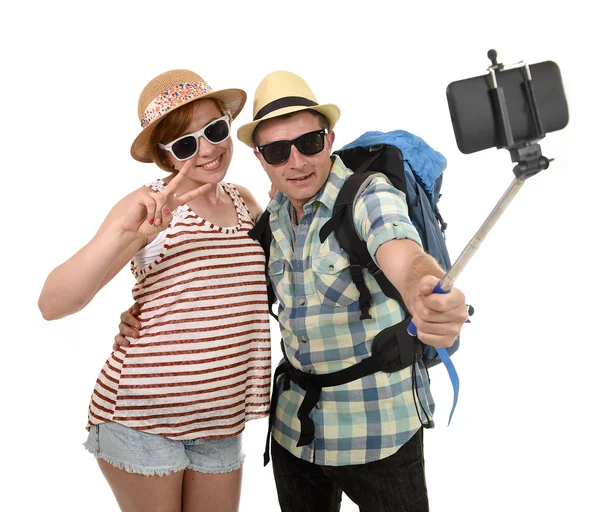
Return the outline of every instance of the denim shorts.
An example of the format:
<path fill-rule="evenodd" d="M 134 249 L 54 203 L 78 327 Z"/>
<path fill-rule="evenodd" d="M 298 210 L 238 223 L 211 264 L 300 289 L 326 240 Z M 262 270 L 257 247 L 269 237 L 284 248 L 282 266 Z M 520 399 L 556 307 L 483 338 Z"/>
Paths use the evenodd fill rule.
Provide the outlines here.
<path fill-rule="evenodd" d="M 89 452 L 116 467 L 125 471 L 149 476 L 164 475 L 185 469 L 211 474 L 232 472 L 240 468 L 244 460 L 241 444 L 241 435 L 233 437 L 216 439 L 176 440 L 144 432 L 113 422 L 108 422 L 91 427 L 84 446 Z"/>

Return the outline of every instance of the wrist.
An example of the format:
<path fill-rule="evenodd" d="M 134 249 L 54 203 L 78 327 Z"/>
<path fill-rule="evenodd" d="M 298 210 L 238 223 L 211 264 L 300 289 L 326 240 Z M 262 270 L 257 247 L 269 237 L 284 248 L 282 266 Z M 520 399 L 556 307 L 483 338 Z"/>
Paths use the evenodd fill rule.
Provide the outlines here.
<path fill-rule="evenodd" d="M 111 225 L 111 230 L 114 236 L 118 242 L 128 245 L 140 239 L 145 238 L 145 235 L 139 233 L 139 229 L 134 231 L 128 228 L 125 223 L 125 218 L 119 218 L 114 221 Z"/>

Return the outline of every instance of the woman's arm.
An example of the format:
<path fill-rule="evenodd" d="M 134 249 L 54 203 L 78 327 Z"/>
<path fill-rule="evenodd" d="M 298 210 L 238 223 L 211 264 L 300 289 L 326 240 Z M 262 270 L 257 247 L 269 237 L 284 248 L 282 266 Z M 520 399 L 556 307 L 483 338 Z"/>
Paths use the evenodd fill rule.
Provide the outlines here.
<path fill-rule="evenodd" d="M 168 226 L 172 218 L 171 212 L 180 205 L 192 200 L 202 194 L 207 184 L 175 197 L 175 193 L 189 172 L 191 166 L 187 163 L 162 191 L 156 192 L 147 187 L 143 187 L 125 197 L 115 205 L 92 240 L 68 260 L 53 270 L 47 278 L 38 301 L 38 306 L 45 319 L 50 320 L 61 318 L 79 311 L 89 303 L 96 294 L 121 270 L 140 248 Z"/>
<path fill-rule="evenodd" d="M 140 191 L 136 191 L 122 199 L 109 213 L 100 228 L 91 241 L 65 262 L 54 269 L 47 278 L 38 301 L 39 309 L 46 320 L 54 320 L 75 313 L 87 305 L 100 289 L 114 277 L 146 242 L 146 237 L 140 236 L 137 230 L 125 229 L 124 218 L 129 210 L 134 207 Z"/>

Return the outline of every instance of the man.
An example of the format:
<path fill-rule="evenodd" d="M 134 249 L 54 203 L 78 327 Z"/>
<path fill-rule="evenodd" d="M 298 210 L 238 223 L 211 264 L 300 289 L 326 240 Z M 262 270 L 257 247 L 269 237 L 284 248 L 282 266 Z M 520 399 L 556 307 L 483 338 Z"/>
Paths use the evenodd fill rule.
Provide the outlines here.
<path fill-rule="evenodd" d="M 415 361 L 396 372 L 376 371 L 348 380 L 349 370 L 370 356 L 377 334 L 391 332 L 407 315 L 398 302 L 384 295 L 373 277 L 366 271 L 363 278 L 374 299 L 369 310 L 371 319 L 361 320 L 357 288 L 352 281 L 348 259 L 332 233 L 321 243 L 318 233 L 330 216 L 340 188 L 351 174 L 339 157 L 331 155 L 335 136 L 333 129 L 341 113 L 334 104 L 320 104 L 305 81 L 293 73 L 282 71 L 269 74 L 257 87 L 254 102 L 254 120 L 238 129 L 238 138 L 252 148 L 278 192 L 268 206 L 272 236 L 268 275 L 278 300 L 284 362 L 278 369 L 272 404 L 272 437 L 271 456 L 281 511 L 339 511 L 342 491 L 364 511 L 428 511 L 423 454 L 423 425 L 430 426 L 433 406 L 427 373 L 422 361 Z M 355 228 L 378 266 L 401 294 L 422 342 L 437 347 L 450 347 L 468 316 L 464 296 L 456 287 L 447 294 L 433 294 L 434 287 L 445 272 L 422 250 L 419 237 L 410 221 L 404 195 L 381 176 L 371 180 L 354 205 Z M 333 375 L 341 385 L 326 382 Z"/>

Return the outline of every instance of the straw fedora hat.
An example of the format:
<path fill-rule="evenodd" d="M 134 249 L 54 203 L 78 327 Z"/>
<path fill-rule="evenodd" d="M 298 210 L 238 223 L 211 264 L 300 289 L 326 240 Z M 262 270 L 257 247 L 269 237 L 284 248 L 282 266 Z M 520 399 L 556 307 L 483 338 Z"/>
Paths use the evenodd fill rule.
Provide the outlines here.
<path fill-rule="evenodd" d="M 192 101 L 210 98 L 221 100 L 230 112 L 234 119 L 242 109 L 246 101 L 246 92 L 240 89 L 228 89 L 215 91 L 197 74 L 189 70 L 179 69 L 166 72 L 156 77 L 148 83 L 141 93 L 138 104 L 138 115 L 142 129 L 141 133 L 135 139 L 131 147 L 131 154 L 134 159 L 141 162 L 152 162 L 152 149 L 149 144 L 149 140 L 159 121 L 168 113 Z"/>
<path fill-rule="evenodd" d="M 335 104 L 328 104 L 320 105 L 312 91 L 306 82 L 296 74 L 286 71 L 276 71 L 266 76 L 257 87 L 255 94 L 253 106 L 253 121 L 240 127 L 237 132 L 238 139 L 247 145 L 253 148 L 253 133 L 258 124 L 263 121 L 291 113 L 309 109 L 321 113 L 329 121 L 329 128 L 333 129 L 340 116 L 340 110 Z"/>

